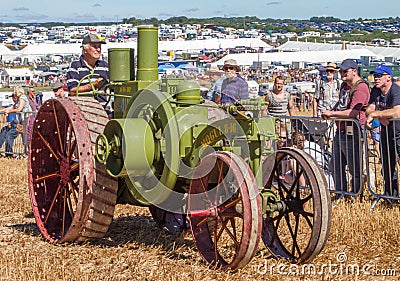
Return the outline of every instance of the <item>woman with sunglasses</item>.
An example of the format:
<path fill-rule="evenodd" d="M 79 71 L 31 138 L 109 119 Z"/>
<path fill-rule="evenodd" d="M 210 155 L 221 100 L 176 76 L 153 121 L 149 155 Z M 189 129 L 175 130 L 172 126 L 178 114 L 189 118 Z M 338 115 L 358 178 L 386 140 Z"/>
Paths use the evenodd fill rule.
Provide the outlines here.
<path fill-rule="evenodd" d="M 398 196 L 398 184 L 397 167 L 396 162 L 400 152 L 400 121 L 397 120 L 389 121 L 391 119 L 400 117 L 400 86 L 393 82 L 392 75 L 392 71 L 390 67 L 385 65 L 380 65 L 370 72 L 374 78 L 374 86 L 371 92 L 371 97 L 366 111 L 367 117 L 367 126 L 371 128 L 373 120 L 378 120 L 381 125 L 381 132 L 380 145 L 382 161 L 382 169 L 384 181 L 384 195 Z M 393 145 L 395 148 L 395 153 L 393 153 Z"/>

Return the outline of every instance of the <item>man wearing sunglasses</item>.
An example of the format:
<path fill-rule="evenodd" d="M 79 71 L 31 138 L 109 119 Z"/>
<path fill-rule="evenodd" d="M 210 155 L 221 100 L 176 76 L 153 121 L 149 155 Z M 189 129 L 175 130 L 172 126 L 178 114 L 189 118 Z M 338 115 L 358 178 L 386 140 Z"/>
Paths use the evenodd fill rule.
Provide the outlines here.
<path fill-rule="evenodd" d="M 224 65 L 222 69 L 225 73 L 225 78 L 222 83 L 221 89 L 221 93 L 216 93 L 215 97 L 215 101 L 217 104 L 232 103 L 236 101 L 245 100 L 249 99 L 249 95 L 248 86 L 247 82 L 239 75 L 240 68 L 235 59 L 229 59 L 224 62 Z"/>
<path fill-rule="evenodd" d="M 391 118 L 400 118 L 400 86 L 394 83 L 392 77 L 392 71 L 390 67 L 385 65 L 380 65 L 370 72 L 374 77 L 374 86 L 371 92 L 371 97 L 366 111 L 367 117 L 367 126 L 372 127 L 373 120 L 379 120 L 381 127 L 381 148 L 382 166 L 385 190 L 383 194 L 387 195 L 398 196 L 398 181 L 396 163 L 397 157 L 399 157 L 400 149 L 400 121 L 389 121 Z M 395 144 L 395 153 L 393 153 L 393 141 Z"/>
<path fill-rule="evenodd" d="M 323 69 L 326 73 L 326 77 L 322 77 L 316 84 L 314 96 L 313 109 L 313 116 L 321 117 L 321 113 L 325 110 L 330 110 L 335 105 L 338 100 L 340 89 L 341 82 L 334 76 L 338 71 L 337 64 L 330 61 L 324 69 Z"/>
<path fill-rule="evenodd" d="M 360 137 L 363 133 L 358 131 L 358 126 L 352 121 L 338 121 L 333 143 L 333 155 L 331 168 L 333 166 L 335 187 L 337 191 L 345 192 L 349 190 L 347 189 L 346 170 L 346 164 L 352 177 L 352 193 L 359 193 L 362 184 L 361 179 L 361 172 Z M 326 110 L 322 112 L 322 118 L 356 119 L 361 127 L 363 128 L 366 120 L 365 109 L 367 107 L 370 96 L 369 88 L 366 82 L 359 76 L 357 63 L 351 59 L 345 59 L 340 66 L 340 72 L 341 78 L 344 84 L 341 88 L 339 95 L 339 100 L 332 110 Z"/>

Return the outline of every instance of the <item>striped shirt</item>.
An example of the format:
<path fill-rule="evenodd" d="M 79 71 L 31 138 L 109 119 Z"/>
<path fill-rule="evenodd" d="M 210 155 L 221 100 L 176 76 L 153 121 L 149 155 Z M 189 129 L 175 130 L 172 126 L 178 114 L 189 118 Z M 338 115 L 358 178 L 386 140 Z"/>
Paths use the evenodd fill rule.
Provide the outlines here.
<path fill-rule="evenodd" d="M 71 63 L 67 71 L 67 79 L 66 81 L 69 92 L 73 88 L 77 87 L 80 80 L 85 76 L 92 73 L 98 74 L 101 76 L 92 76 L 91 79 L 92 82 L 96 81 L 98 78 L 102 77 L 109 81 L 108 70 L 108 63 L 103 60 L 96 60 L 95 66 L 93 70 L 88 67 L 83 58 L 82 55 L 79 60 L 76 60 Z M 84 85 L 89 84 L 89 79 L 85 79 L 81 82 L 80 86 Z"/>
<path fill-rule="evenodd" d="M 223 103 L 232 103 L 236 101 L 249 99 L 248 84 L 242 77 L 238 76 L 230 80 L 227 78 L 223 80 L 221 90 L 221 97 L 220 102 Z"/>
<path fill-rule="evenodd" d="M 274 94 L 270 91 L 265 97 L 265 101 L 268 102 L 268 114 L 272 116 L 282 116 L 287 114 L 288 110 L 289 99 L 291 98 L 290 94 L 288 92 L 284 92 L 284 96 L 283 100 L 279 101 L 274 98 Z"/>

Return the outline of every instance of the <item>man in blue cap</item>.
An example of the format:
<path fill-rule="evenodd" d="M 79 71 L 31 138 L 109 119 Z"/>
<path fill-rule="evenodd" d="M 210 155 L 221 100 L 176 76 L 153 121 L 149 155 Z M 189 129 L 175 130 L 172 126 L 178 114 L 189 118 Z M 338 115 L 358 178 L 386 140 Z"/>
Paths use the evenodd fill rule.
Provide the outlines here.
<path fill-rule="evenodd" d="M 398 196 L 398 182 L 396 161 L 400 151 L 400 121 L 389 121 L 391 118 L 400 118 L 400 86 L 394 83 L 392 77 L 392 71 L 390 67 L 385 65 L 380 65 L 370 72 L 374 78 L 374 86 L 371 92 L 371 97 L 366 111 L 367 117 L 367 126 L 371 127 L 374 120 L 379 120 L 381 127 L 381 151 L 383 175 L 385 188 L 384 194 L 387 195 Z M 393 139 L 395 142 L 396 153 L 392 153 L 390 147 L 393 147 Z"/>

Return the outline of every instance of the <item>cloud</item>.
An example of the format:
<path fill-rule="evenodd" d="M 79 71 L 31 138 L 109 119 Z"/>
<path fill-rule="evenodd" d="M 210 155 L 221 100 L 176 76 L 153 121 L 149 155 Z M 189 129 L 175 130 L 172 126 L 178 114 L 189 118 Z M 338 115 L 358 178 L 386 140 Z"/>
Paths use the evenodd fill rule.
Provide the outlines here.
<path fill-rule="evenodd" d="M 274 1 L 276 2 L 268 2 L 267 5 L 279 5 L 282 3 L 280 2 Z"/>
<path fill-rule="evenodd" d="M 102 5 L 100 4 L 96 4 L 92 5 L 92 7 L 102 7 Z"/>
<path fill-rule="evenodd" d="M 29 11 L 29 9 L 24 7 L 17 7 L 19 8 L 14 8 L 11 10 L 16 11 Z"/>
<path fill-rule="evenodd" d="M 98 18 L 92 14 L 75 14 L 70 17 L 64 18 L 63 17 L 62 21 L 69 22 L 78 22 L 82 23 L 89 22 L 94 22 L 98 21 Z"/>
<path fill-rule="evenodd" d="M 176 16 L 177 15 L 175 15 L 168 13 L 159 13 L 158 16 L 162 18 L 168 18 Z"/>
<path fill-rule="evenodd" d="M 189 8 L 191 9 L 187 9 L 183 10 L 183 12 L 192 13 L 192 12 L 196 12 L 200 10 L 199 8 Z"/>
<path fill-rule="evenodd" d="M 15 19 L 19 22 L 43 22 L 47 21 L 49 17 L 48 15 L 40 14 L 25 14 L 23 15 L 15 15 Z"/>

